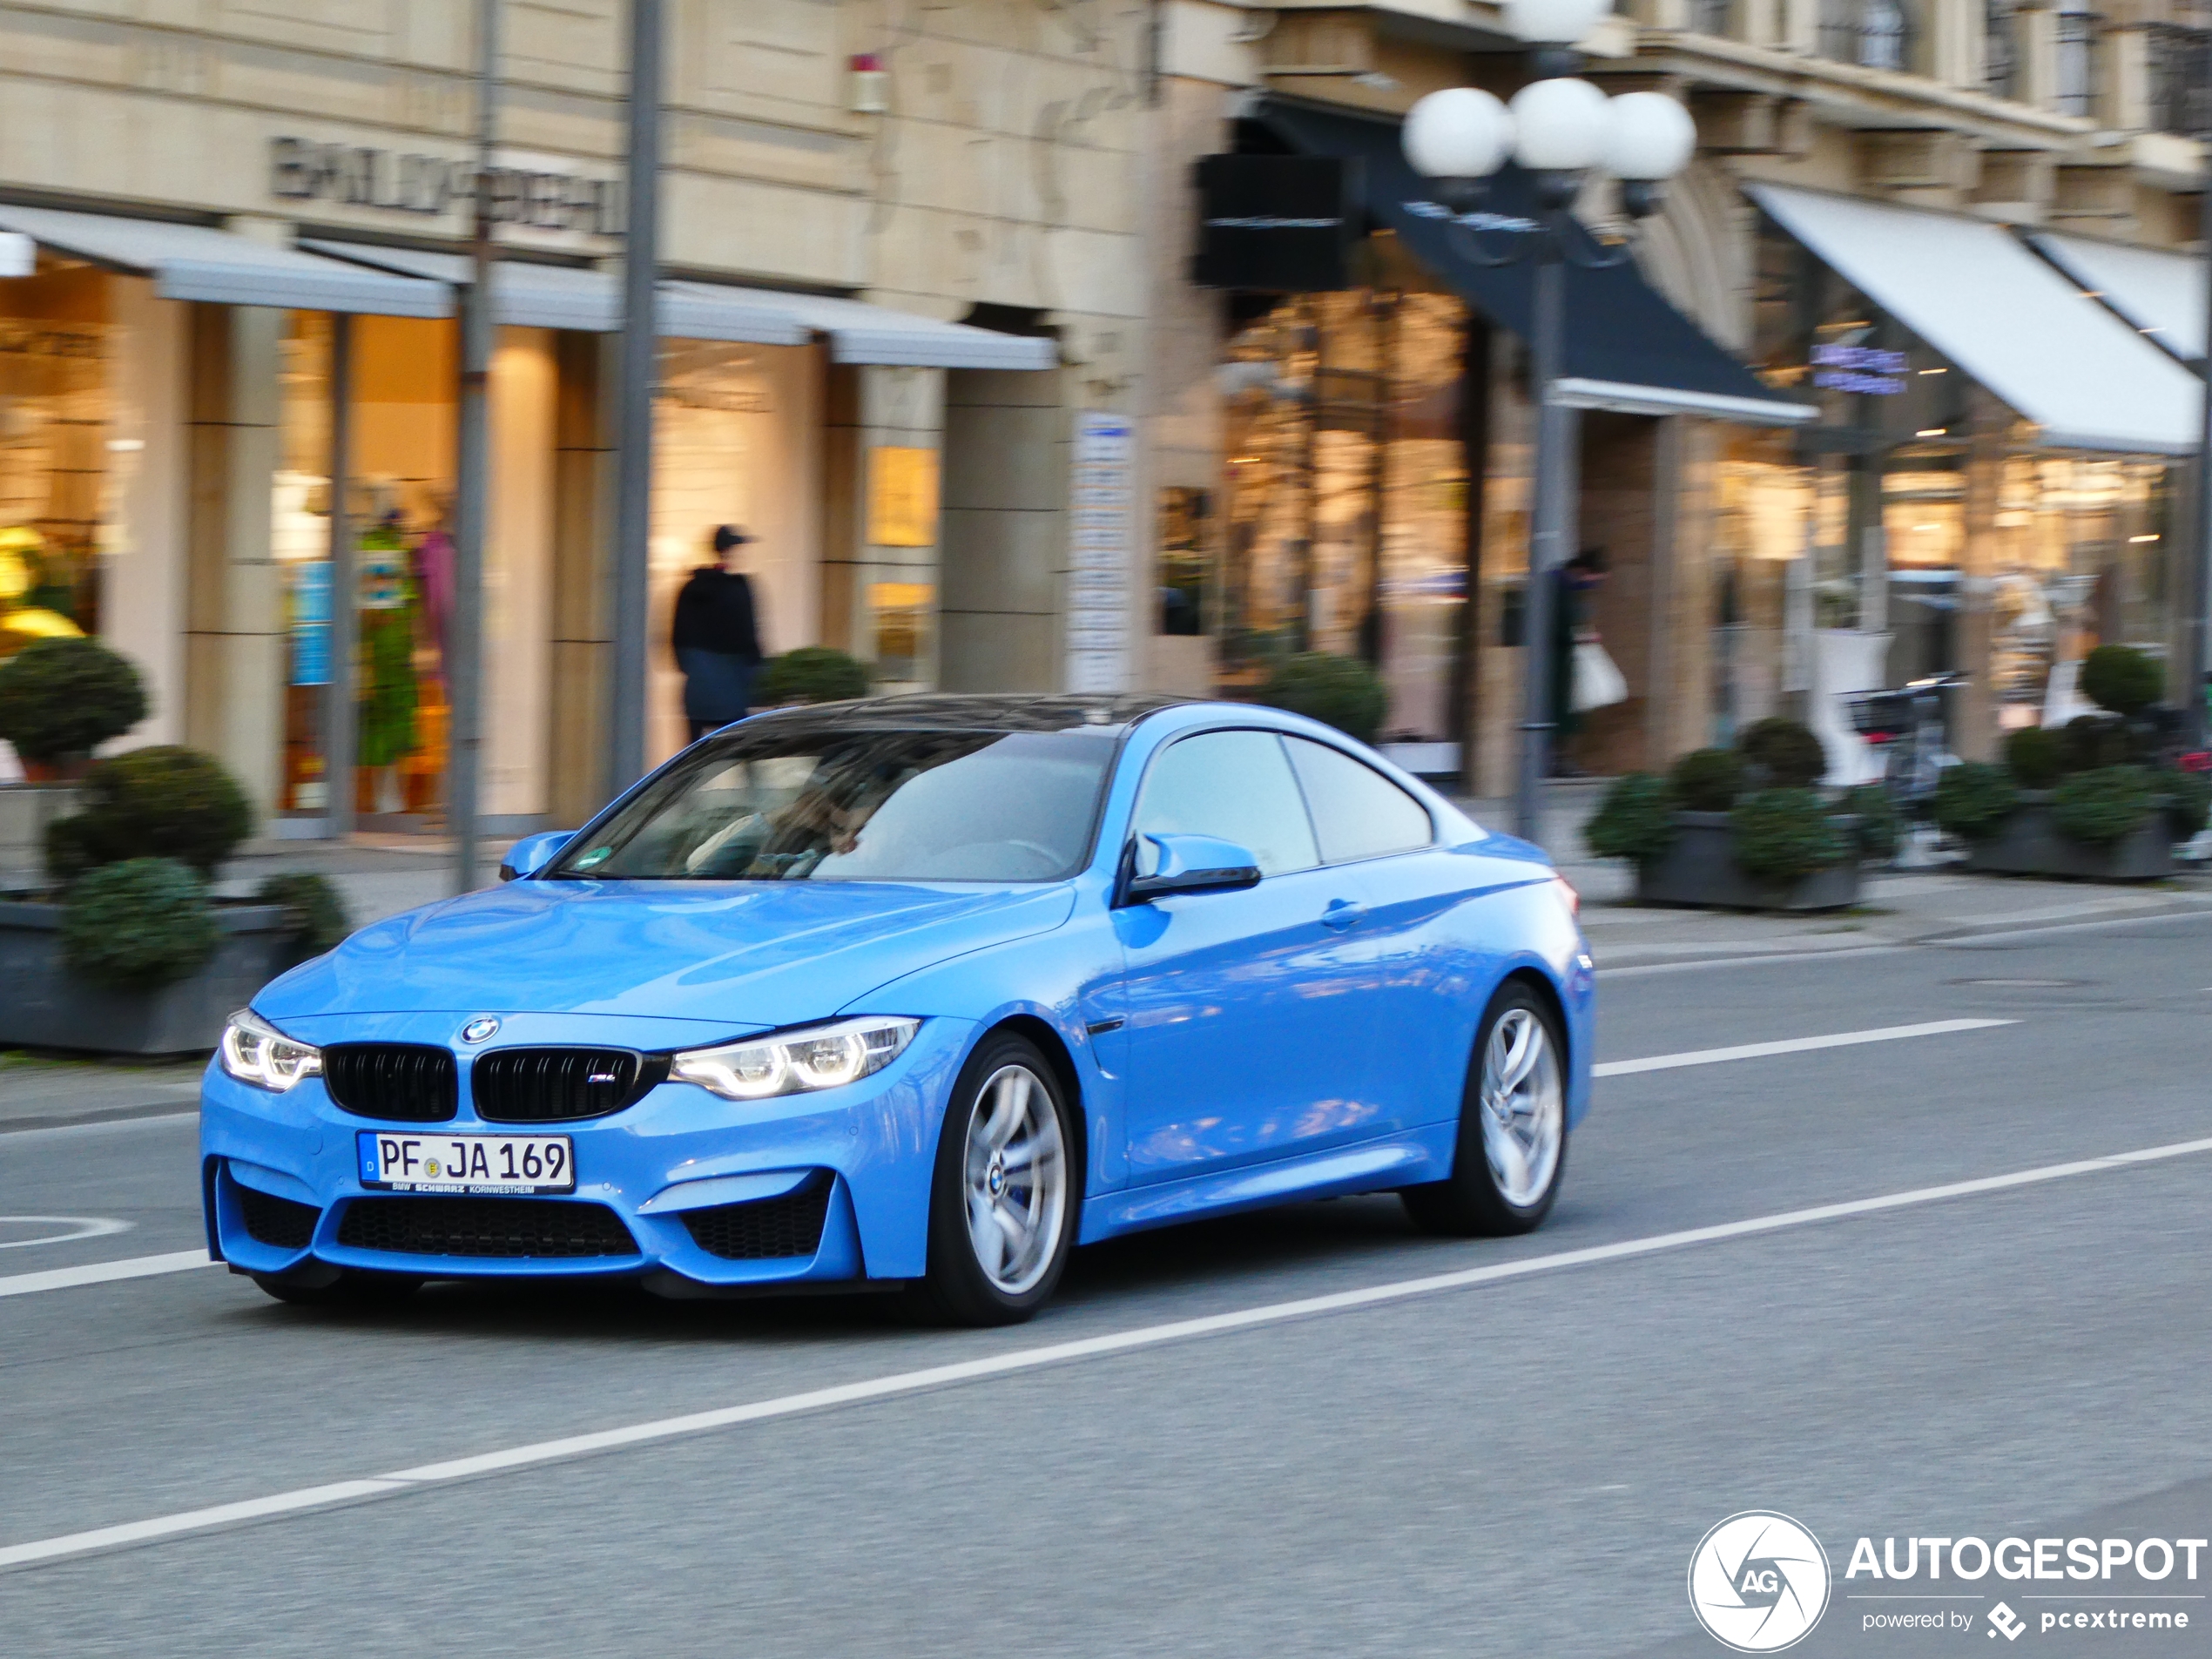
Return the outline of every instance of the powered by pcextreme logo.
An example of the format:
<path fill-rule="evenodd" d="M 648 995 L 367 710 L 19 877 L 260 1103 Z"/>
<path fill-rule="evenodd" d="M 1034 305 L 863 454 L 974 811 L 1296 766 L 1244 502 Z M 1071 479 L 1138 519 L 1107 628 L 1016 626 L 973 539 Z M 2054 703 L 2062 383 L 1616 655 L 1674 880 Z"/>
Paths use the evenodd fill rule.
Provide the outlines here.
<path fill-rule="evenodd" d="M 1712 1528 L 1694 1550 L 1689 1573 L 1689 1594 L 1693 1611 L 1703 1627 L 1721 1643 L 1741 1653 L 1777 1652 L 1797 1642 L 1817 1625 L 1830 1597 L 1831 1572 L 1825 1554 L 1814 1534 L 1791 1518 L 1773 1512 L 1749 1511 L 1732 1515 Z"/>

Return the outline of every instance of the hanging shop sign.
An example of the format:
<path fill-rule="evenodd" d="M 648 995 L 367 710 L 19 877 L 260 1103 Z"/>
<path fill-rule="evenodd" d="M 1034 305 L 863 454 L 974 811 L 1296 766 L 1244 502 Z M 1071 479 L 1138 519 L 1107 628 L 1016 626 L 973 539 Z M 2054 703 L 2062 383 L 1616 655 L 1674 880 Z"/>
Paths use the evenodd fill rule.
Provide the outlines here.
<path fill-rule="evenodd" d="M 1355 162 L 1344 158 L 1223 154 L 1201 157 L 1195 165 L 1202 219 L 1192 280 L 1199 287 L 1284 293 L 1343 290 L 1350 286 L 1350 253 L 1357 226 Z"/>
<path fill-rule="evenodd" d="M 278 135 L 270 140 L 270 194 L 287 202 L 327 201 L 337 205 L 431 219 L 464 211 L 473 200 L 477 170 L 471 160 Z M 535 230 L 611 237 L 622 233 L 620 180 L 567 172 L 552 166 L 516 161 L 495 165 L 489 172 L 494 222 Z"/>
<path fill-rule="evenodd" d="M 1814 345 L 1811 354 L 1815 386 L 1864 395 L 1896 395 L 1904 392 L 1909 367 L 1906 353 L 1838 344 Z"/>

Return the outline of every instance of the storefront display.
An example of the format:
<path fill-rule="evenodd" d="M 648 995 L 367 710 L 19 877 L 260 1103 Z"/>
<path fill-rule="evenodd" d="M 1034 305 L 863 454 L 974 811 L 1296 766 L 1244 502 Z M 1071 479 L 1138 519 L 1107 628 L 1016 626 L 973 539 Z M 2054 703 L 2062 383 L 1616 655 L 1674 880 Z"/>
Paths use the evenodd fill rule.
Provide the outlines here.
<path fill-rule="evenodd" d="M 113 343 L 105 275 L 87 266 L 50 262 L 35 275 L 0 281 L 0 656 L 37 638 L 98 632 L 100 610 L 99 555 L 114 509 L 109 439 L 113 399 L 109 380 Z"/>
<path fill-rule="evenodd" d="M 1206 623 L 1217 630 L 1221 685 L 1232 693 L 1254 690 L 1284 656 L 1309 650 L 1362 658 L 1378 668 L 1391 694 L 1382 736 L 1388 743 L 1444 744 L 1458 740 L 1455 686 L 1467 590 L 1467 482 L 1461 417 L 1467 311 L 1458 297 L 1430 290 L 1387 236 L 1375 236 L 1363 257 L 1393 285 L 1284 298 L 1234 334 L 1220 379 L 1230 397 L 1219 598 Z"/>

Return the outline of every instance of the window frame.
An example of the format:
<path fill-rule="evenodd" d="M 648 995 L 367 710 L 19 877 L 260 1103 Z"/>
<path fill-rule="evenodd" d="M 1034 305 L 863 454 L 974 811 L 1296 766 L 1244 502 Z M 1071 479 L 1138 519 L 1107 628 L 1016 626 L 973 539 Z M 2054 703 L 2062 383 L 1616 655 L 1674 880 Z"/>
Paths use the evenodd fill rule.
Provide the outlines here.
<path fill-rule="evenodd" d="M 1123 886 L 1133 870 L 1139 819 L 1154 768 L 1173 747 L 1191 738 L 1251 731 L 1273 738 L 1290 775 L 1318 858 L 1312 866 L 1263 874 L 1261 882 L 1434 850 L 1440 840 L 1436 813 L 1427 803 L 1358 755 L 1323 739 L 1263 725 L 1232 725 L 1205 727 L 1179 733 L 1160 745 L 1147 759 L 1131 800 L 1116 887 Z M 1301 739 L 1328 750 L 1360 766 L 1419 807 L 1428 824 L 1428 840 L 1420 845 L 1332 860 L 1322 855 L 1321 837 L 1310 798 L 1288 742 Z"/>

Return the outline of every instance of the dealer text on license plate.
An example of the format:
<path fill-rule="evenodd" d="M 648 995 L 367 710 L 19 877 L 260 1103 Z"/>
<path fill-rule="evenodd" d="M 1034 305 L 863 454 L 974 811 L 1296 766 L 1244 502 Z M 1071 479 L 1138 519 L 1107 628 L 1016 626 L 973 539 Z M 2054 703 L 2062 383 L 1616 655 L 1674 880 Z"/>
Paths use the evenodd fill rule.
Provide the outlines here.
<path fill-rule="evenodd" d="M 361 1131 L 358 1136 L 361 1184 L 366 1187 L 400 1191 L 529 1194 L 573 1191 L 576 1184 L 570 1142 L 568 1136 L 526 1136 L 499 1135 L 435 1135 Z"/>

